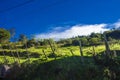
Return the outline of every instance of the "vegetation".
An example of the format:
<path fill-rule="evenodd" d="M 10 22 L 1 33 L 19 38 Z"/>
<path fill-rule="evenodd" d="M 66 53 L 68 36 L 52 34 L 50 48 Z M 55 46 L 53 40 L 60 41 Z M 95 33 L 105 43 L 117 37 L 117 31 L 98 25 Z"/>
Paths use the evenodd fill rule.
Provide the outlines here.
<path fill-rule="evenodd" d="M 2 28 L 0 28 L 0 43 L 7 42 L 10 38 L 10 32 L 9 31 Z"/>
<path fill-rule="evenodd" d="M 6 80 L 118 80 L 120 79 L 119 74 L 120 76 L 120 50 L 119 46 L 120 46 L 119 36 L 115 36 L 119 34 L 120 30 L 116 30 L 108 31 L 103 34 L 97 33 L 92 33 L 91 35 L 85 36 L 78 36 L 73 38 L 58 40 L 60 41 L 55 41 L 52 39 L 42 39 L 36 40 L 33 38 L 29 39 L 26 35 L 22 34 L 20 36 L 18 40 L 17 38 L 18 41 L 13 42 L 9 41 L 10 37 L 10 33 L 9 31 L 4 29 L 0 29 L 1 30 L 0 34 L 5 33 L 5 35 L 0 35 L 1 39 L 0 52 L 0 74 L 3 67 L 7 67 L 6 72 L 7 73 L 3 78 Z M 1 73 L 0 76 L 1 78 Z"/>

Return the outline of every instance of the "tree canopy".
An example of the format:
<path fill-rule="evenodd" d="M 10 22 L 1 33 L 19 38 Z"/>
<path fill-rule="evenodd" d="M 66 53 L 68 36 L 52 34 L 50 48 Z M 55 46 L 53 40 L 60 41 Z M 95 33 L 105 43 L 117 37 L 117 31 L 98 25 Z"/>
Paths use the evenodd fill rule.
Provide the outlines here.
<path fill-rule="evenodd" d="M 3 28 L 0 28 L 0 43 L 6 42 L 9 41 L 10 37 L 10 32 L 7 30 Z"/>

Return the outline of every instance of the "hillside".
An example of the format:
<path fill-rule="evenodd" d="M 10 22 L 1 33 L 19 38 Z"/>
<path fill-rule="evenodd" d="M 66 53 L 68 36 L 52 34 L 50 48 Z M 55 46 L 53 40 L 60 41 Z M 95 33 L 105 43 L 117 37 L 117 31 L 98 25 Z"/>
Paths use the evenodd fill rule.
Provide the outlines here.
<path fill-rule="evenodd" d="M 81 36 L 73 38 L 61 40 L 59 41 L 55 41 L 52 39 L 46 39 L 42 41 L 35 41 L 35 39 L 31 39 L 27 40 L 27 39 L 23 34 L 21 37 L 17 42 L 12 42 L 4 41 L 4 38 L 1 39 L 2 42 L 0 46 L 0 73 L 0 77 L 6 80 L 77 80 L 81 79 L 88 80 L 119 80 L 120 70 L 120 43 L 119 39 L 116 38 L 111 36 L 113 31 L 107 32 L 103 34 L 93 33 L 91 35 L 87 36 Z"/>

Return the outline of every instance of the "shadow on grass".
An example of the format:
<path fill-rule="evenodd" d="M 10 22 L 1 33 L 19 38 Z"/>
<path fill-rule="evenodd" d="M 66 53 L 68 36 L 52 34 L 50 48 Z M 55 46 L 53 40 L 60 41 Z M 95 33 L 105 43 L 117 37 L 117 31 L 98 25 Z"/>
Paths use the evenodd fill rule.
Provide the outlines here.
<path fill-rule="evenodd" d="M 23 68 L 24 69 L 19 78 L 19 80 L 96 80 L 94 79 L 99 80 L 103 80 L 101 79 L 102 77 L 102 68 L 100 71 L 99 69 L 95 64 L 94 66 L 94 62 L 92 57 L 84 57 L 84 65 L 81 61 L 81 57 L 79 56 L 74 56 L 70 57 L 64 57 L 60 59 L 58 59 L 51 61 L 47 62 L 45 61 L 41 62 L 40 60 L 35 61 L 31 64 L 25 66 L 25 65 L 22 66 Z"/>
<path fill-rule="evenodd" d="M 81 57 L 79 56 L 73 56 L 59 57 L 58 56 L 56 60 L 50 60 L 51 58 L 47 60 L 41 60 L 41 59 L 31 62 L 33 63 L 26 62 L 21 64 L 21 71 L 16 80 L 118 80 L 120 79 L 119 74 L 120 76 L 120 60 L 116 61 L 118 60 L 112 60 L 112 58 L 110 62 L 104 61 L 105 60 L 102 55 L 104 53 L 100 53 L 102 54 L 97 56 L 100 57 L 100 61 L 103 61 L 101 62 L 107 65 L 107 66 L 102 65 L 104 64 L 95 64 L 95 60 L 94 62 L 93 57 L 84 56 L 84 63 L 81 62 Z M 113 76 L 116 78 L 111 78 Z M 120 52 L 116 53 L 119 54 L 119 53 Z M 114 76 L 115 75 L 117 76 Z"/>

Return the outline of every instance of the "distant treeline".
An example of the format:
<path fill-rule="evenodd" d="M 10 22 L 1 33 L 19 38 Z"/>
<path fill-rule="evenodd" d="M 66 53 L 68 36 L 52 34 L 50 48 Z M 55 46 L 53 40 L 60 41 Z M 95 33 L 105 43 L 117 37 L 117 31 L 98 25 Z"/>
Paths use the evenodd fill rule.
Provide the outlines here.
<path fill-rule="evenodd" d="M 15 42 L 9 42 L 11 41 L 7 42 L 9 41 L 5 42 L 8 44 L 3 44 L 3 48 L 7 48 L 12 47 L 10 48 L 15 48 L 15 46 L 16 45 L 17 45 L 16 47 L 18 48 L 22 48 L 29 47 L 27 48 L 32 47 L 36 47 L 36 48 L 49 45 L 49 43 L 53 44 L 57 44 L 59 46 L 63 46 L 61 47 L 68 46 L 77 46 L 79 45 L 79 41 L 81 41 L 82 45 L 82 46 L 86 46 L 99 45 L 104 44 L 104 41 L 103 34 L 105 34 L 108 41 L 111 42 L 118 42 L 120 38 L 120 30 L 108 30 L 110 31 L 106 31 L 103 33 L 91 33 L 90 35 L 86 36 L 77 36 L 72 38 L 62 39 L 58 41 L 54 41 L 53 39 L 42 39 L 36 40 L 34 37 L 30 39 L 29 40 L 25 34 L 21 34 L 18 39 L 17 38 Z M 12 35 L 12 33 L 8 33 L 10 31 L 6 31 L 5 29 L 0 29 L 0 34 L 3 34 L 1 35 L 0 36 L 0 42 L 3 43 L 2 41 L 5 41 L 6 39 L 8 40 L 10 39 L 10 35 Z M 8 36 L 6 35 L 8 34 Z"/>
<path fill-rule="evenodd" d="M 27 46 L 30 47 L 34 46 L 38 47 L 41 46 L 45 46 L 49 45 L 49 41 L 50 42 L 53 44 L 58 44 L 56 45 L 64 47 L 67 46 L 78 46 L 79 45 L 79 41 L 81 41 L 82 45 L 82 46 L 86 46 L 99 45 L 104 44 L 104 38 L 103 34 L 105 34 L 108 41 L 111 42 L 118 42 L 118 41 L 120 38 L 120 30 L 109 30 L 111 31 L 107 31 L 103 33 L 91 33 L 90 35 L 86 36 L 78 36 L 71 38 L 66 39 L 62 39 L 58 41 L 54 41 L 53 39 L 41 39 L 37 41 L 35 39 L 31 39 L 27 41 Z"/>
<path fill-rule="evenodd" d="M 77 41 L 81 41 L 82 45 L 85 46 L 98 45 L 104 44 L 104 40 L 103 36 L 104 38 L 103 34 L 105 34 L 108 41 L 111 42 L 117 42 L 120 38 L 120 30 L 109 30 L 111 31 L 107 31 L 103 33 L 91 33 L 90 35 L 86 36 L 79 36 L 72 38 L 67 39 L 63 39 L 59 41 L 57 41 L 58 44 L 62 44 L 62 46 L 71 46 L 71 45 L 75 46 L 79 45 L 79 42 Z"/>

